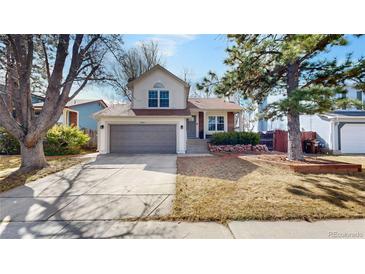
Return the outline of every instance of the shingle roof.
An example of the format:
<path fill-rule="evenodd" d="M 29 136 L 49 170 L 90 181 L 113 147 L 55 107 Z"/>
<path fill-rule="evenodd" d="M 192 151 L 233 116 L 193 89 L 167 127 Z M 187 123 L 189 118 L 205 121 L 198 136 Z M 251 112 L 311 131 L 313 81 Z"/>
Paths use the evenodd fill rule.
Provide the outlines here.
<path fill-rule="evenodd" d="M 348 111 L 345 110 L 341 111 L 335 111 L 329 114 L 334 114 L 342 116 L 349 116 L 353 117 L 364 116 L 365 118 L 365 111 Z"/>
<path fill-rule="evenodd" d="M 194 109 L 211 110 L 236 110 L 238 111 L 242 109 L 241 106 L 235 103 L 231 102 L 227 102 L 220 98 L 189 98 L 188 101 L 188 108 Z"/>
<path fill-rule="evenodd" d="M 100 102 L 107 107 L 107 104 L 103 101 L 105 100 L 99 99 L 74 99 L 70 101 L 65 105 L 70 107 L 78 105 L 91 103 L 96 102 Z"/>
<path fill-rule="evenodd" d="M 131 109 L 131 105 L 129 104 L 116 104 L 109 107 L 94 114 L 95 117 L 101 117 L 99 116 L 109 117 L 113 117 L 113 116 L 117 117 L 126 116 L 130 117 L 137 116 L 189 116 L 191 115 L 189 110 L 187 109 Z"/>

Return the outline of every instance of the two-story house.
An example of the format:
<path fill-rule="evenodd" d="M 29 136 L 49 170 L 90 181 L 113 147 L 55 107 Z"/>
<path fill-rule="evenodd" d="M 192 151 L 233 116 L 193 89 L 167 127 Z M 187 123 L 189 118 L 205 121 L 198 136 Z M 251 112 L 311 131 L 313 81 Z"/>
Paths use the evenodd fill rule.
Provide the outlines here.
<path fill-rule="evenodd" d="M 218 98 L 205 99 L 189 98 L 190 85 L 158 64 L 151 69 L 137 78 L 129 82 L 128 86 L 132 93 L 131 103 L 113 105 L 94 114 L 98 127 L 98 148 L 101 154 L 116 152 L 121 153 L 186 153 L 188 139 L 205 139 L 215 132 L 234 131 L 235 114 L 241 111 L 241 106 Z"/>

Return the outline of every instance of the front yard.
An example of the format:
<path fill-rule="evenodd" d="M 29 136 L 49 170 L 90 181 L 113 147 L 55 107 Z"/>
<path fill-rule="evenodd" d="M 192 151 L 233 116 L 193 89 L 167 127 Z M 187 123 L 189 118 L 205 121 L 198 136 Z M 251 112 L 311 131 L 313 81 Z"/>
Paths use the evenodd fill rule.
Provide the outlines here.
<path fill-rule="evenodd" d="M 355 175 L 347 174 L 303 174 L 295 173 L 255 160 L 255 156 L 237 157 L 227 155 L 225 156 L 201 157 L 180 157 L 177 162 L 178 174 L 177 178 L 176 195 L 172 217 L 181 219 L 215 221 L 236 220 L 268 220 L 291 219 L 304 219 L 308 220 L 332 218 L 354 218 L 365 217 L 365 156 L 325 156 L 321 158 L 363 164 L 363 171 Z"/>
<path fill-rule="evenodd" d="M 69 156 L 61 156 L 53 157 L 55 156 L 46 157 L 49 164 L 49 166 L 43 169 L 28 173 L 19 175 L 16 172 L 20 165 L 20 156 L 0 156 L 0 193 L 11 189 L 18 186 L 23 185 L 28 182 L 41 178 L 53 173 L 57 172 L 75 165 L 79 164 L 89 159 L 85 158 L 81 158 Z"/>

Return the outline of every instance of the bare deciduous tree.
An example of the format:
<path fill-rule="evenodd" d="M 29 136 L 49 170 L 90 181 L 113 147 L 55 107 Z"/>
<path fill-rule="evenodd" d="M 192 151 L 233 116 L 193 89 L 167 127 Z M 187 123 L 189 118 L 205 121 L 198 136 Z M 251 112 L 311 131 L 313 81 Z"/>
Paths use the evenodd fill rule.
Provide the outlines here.
<path fill-rule="evenodd" d="M 111 50 L 118 48 L 121 42 L 120 36 L 114 35 L 105 36 L 101 35 L 33 35 L 0 35 L 0 77 L 5 86 L 0 94 L 0 124 L 15 137 L 19 140 L 21 149 L 21 170 L 25 171 L 42 168 L 47 165 L 43 149 L 43 139 L 46 133 L 59 119 L 67 102 L 79 94 L 90 81 L 105 80 L 105 69 L 103 62 L 105 55 Z M 39 88 L 45 95 L 45 102 L 39 115 L 35 117 L 31 98 L 32 92 Z"/>
<path fill-rule="evenodd" d="M 150 69 L 154 66 L 158 64 L 163 65 L 163 61 L 160 52 L 159 47 L 157 43 L 153 41 L 147 42 L 142 42 L 137 46 L 126 51 L 121 48 L 113 52 L 116 62 L 110 65 L 111 69 L 110 73 L 109 73 L 114 80 L 109 83 L 119 92 L 123 95 L 127 97 L 128 100 L 131 100 L 131 94 L 127 86 L 128 82 L 138 77 L 142 74 Z"/>

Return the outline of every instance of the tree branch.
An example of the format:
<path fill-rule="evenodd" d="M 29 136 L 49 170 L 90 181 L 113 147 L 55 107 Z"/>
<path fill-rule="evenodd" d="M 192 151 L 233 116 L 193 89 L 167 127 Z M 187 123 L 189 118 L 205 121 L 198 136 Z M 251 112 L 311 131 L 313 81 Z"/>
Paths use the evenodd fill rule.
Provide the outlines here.
<path fill-rule="evenodd" d="M 47 77 L 48 81 L 49 81 L 51 76 L 50 71 L 49 61 L 47 51 L 46 46 L 43 40 L 42 41 L 42 45 L 43 51 L 45 58 L 45 62 Z"/>
<path fill-rule="evenodd" d="M 69 101 L 76 97 L 79 93 L 86 85 L 91 78 L 94 73 L 98 70 L 99 66 L 100 65 L 93 67 L 91 71 L 90 71 L 88 75 L 80 86 L 67 100 L 68 101 Z"/>

